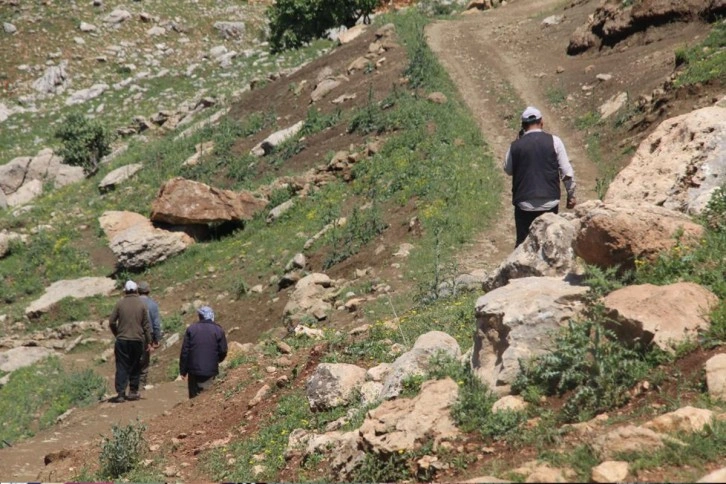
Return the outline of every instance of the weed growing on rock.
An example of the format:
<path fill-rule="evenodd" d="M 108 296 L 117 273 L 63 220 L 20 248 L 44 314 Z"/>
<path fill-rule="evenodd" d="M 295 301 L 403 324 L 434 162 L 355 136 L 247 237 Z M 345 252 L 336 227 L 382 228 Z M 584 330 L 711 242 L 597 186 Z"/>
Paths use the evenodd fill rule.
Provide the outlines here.
<path fill-rule="evenodd" d="M 527 387 L 533 386 L 544 395 L 570 395 L 561 412 L 561 419 L 565 421 L 584 421 L 603 411 L 623 405 L 629 398 L 628 390 L 646 375 L 650 367 L 643 353 L 623 346 L 613 332 L 604 327 L 602 310 L 596 307 L 592 311 L 589 319 L 581 322 L 570 321 L 567 327 L 555 337 L 554 351 L 526 362 L 520 362 L 521 370 L 512 387 L 514 391 L 527 394 Z"/>

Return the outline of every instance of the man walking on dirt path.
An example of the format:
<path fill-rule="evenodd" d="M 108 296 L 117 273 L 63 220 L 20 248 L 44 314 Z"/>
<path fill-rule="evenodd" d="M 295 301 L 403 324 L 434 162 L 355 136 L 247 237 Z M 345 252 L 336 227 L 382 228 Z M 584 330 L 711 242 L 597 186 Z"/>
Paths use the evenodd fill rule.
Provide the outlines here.
<path fill-rule="evenodd" d="M 515 207 L 516 242 L 515 247 L 519 246 L 527 237 L 532 222 L 545 212 L 558 213 L 560 197 L 560 178 L 565 185 L 567 196 L 567 208 L 570 209 L 576 206 L 574 171 L 570 163 L 562 140 L 558 137 L 543 131 L 544 125 L 541 112 L 533 107 L 527 107 L 521 117 L 522 133 L 518 139 L 512 143 L 506 155 L 504 169 L 507 174 L 513 177 L 512 190 L 512 202 Z"/>
<path fill-rule="evenodd" d="M 141 299 L 145 304 L 148 311 L 151 327 L 152 339 L 151 348 L 147 348 L 144 352 L 141 360 L 140 381 L 140 388 L 144 388 L 147 384 L 151 353 L 160 346 L 161 332 L 161 319 L 158 304 L 149 296 L 150 292 L 150 286 L 148 282 L 143 281 L 138 283 L 138 291 Z"/>
<path fill-rule="evenodd" d="M 126 400 L 140 400 L 139 389 L 141 365 L 141 360 L 145 350 L 150 350 L 150 344 L 152 339 L 147 307 L 138 295 L 138 285 L 129 279 L 124 286 L 125 295 L 116 305 L 109 319 L 110 329 L 116 338 L 114 350 L 116 367 L 115 380 L 115 388 L 117 395 L 109 401 L 116 403 L 120 403 Z M 131 391 L 126 395 L 127 385 Z"/>
<path fill-rule="evenodd" d="M 199 320 L 187 328 L 181 350 L 179 367 L 181 378 L 187 378 L 189 398 L 194 398 L 201 392 L 210 388 L 219 372 L 219 364 L 226 358 L 228 350 L 226 336 L 223 328 L 216 323 L 213 310 L 207 306 L 202 306 L 197 311 Z"/>

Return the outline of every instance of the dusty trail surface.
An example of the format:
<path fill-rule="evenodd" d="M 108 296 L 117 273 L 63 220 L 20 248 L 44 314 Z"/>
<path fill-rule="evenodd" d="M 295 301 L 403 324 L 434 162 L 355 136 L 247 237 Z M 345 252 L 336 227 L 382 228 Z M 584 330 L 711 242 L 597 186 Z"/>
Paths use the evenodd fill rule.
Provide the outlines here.
<path fill-rule="evenodd" d="M 526 105 L 534 105 L 542 111 L 546 130 L 562 138 L 575 171 L 580 202 L 595 197 L 596 165 L 587 157 L 582 137 L 555 113 L 546 99 L 545 76 L 555 76 L 555 69 L 566 56 L 561 39 L 555 42 L 543 33 L 542 38 L 531 33 L 542 31 L 541 21 L 542 13 L 551 11 L 561 4 L 561 0 L 521 0 L 497 9 L 466 15 L 454 21 L 441 21 L 428 26 L 427 37 L 430 46 L 448 72 L 477 121 L 490 147 L 498 169 L 503 160 L 509 145 L 516 138 L 519 116 Z M 490 229 L 480 234 L 469 249 L 462 254 L 459 263 L 464 270 L 492 269 L 511 251 L 515 233 L 510 191 L 511 180 L 502 173 L 505 188 L 501 201 L 502 209 L 499 222 Z M 534 11 L 538 13 L 536 17 L 531 16 Z"/>
<path fill-rule="evenodd" d="M 63 422 L 38 433 L 34 437 L 19 442 L 11 447 L 0 449 L 0 468 L 3 478 L 21 482 L 40 481 L 53 482 L 64 478 L 54 475 L 53 467 L 46 467 L 45 458 L 57 459 L 62 456 L 52 454 L 95 444 L 100 440 L 102 435 L 108 436 L 112 425 L 126 425 L 137 420 L 147 422 L 157 416 L 169 411 L 178 403 L 187 400 L 186 384 L 182 382 L 167 382 L 155 385 L 150 390 L 142 391 L 142 400 L 117 404 L 105 402 L 88 407 L 74 410 Z M 107 388 L 113 388 L 113 361 L 98 370 L 108 379 Z M 72 475 L 81 468 L 67 473 Z M 167 351 L 176 351 L 175 347 Z"/>

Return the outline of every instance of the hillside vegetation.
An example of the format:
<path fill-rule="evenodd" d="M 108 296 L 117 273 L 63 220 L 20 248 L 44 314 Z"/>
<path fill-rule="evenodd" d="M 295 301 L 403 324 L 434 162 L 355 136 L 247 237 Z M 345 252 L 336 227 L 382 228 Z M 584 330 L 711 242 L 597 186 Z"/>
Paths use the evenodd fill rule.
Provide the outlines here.
<path fill-rule="evenodd" d="M 668 101 L 683 110 L 693 92 L 716 98 L 723 92 L 724 21 L 713 20 L 709 35 L 671 52 L 675 63 L 659 98 L 627 103 L 609 120 L 582 91 L 575 97 L 564 90 L 580 73 L 554 87 L 549 78 L 539 93 L 562 118 L 567 135 L 584 142 L 583 184 L 605 202 L 581 200 L 578 210 L 533 228 L 526 259 L 490 242 L 497 263 L 489 267 L 462 266 L 463 255 L 502 232 L 509 199 L 496 152 L 478 121 L 488 115 L 502 125 L 497 143 L 514 132 L 522 102 L 506 80 L 482 94 L 500 106 L 497 112 L 475 114 L 429 46 L 425 28 L 434 20 L 456 23 L 463 2 L 425 2 L 400 11 L 379 11 L 355 40 L 320 40 L 330 26 L 361 23 L 375 7 L 371 2 L 352 2 L 350 11 L 330 12 L 324 24 L 287 29 L 279 25 L 304 6 L 306 19 L 325 9 L 326 2 L 192 2 L 177 6 L 162 2 L 125 3 L 105 0 L 100 8 L 89 2 L 6 2 L 0 21 L 18 26 L 0 45 L 0 117 L 0 164 L 50 147 L 86 172 L 80 181 L 63 186 L 45 179 L 42 194 L 28 203 L 0 209 L 0 233 L 15 234 L 0 255 L 0 341 L 4 348 L 46 347 L 53 356 L 13 372 L 0 370 L 0 462 L 6 455 L 14 478 L 45 461 L 48 479 L 158 481 L 168 480 L 397 482 L 594 481 L 602 462 L 619 461 L 627 473 L 610 481 L 693 481 L 722 468 L 726 453 L 726 406 L 704 369 L 726 346 L 726 185 L 714 189 L 704 209 L 694 216 L 665 214 L 667 203 L 641 212 L 674 218 L 681 227 L 656 242 L 658 251 L 637 253 L 638 244 L 608 250 L 614 264 L 589 260 L 583 236 L 592 215 L 616 205 L 607 189 L 640 141 L 652 133 Z M 83 441 L 61 442 L 47 455 L 39 442 L 54 424 L 60 434 L 117 408 L 102 401 L 112 387 L 111 340 L 103 325 L 126 279 L 149 281 L 162 310 L 166 347 L 153 355 L 151 386 L 144 398 L 170 399 L 165 411 L 151 415 L 140 401 L 137 418 L 104 425 Z M 110 212 L 128 210 L 152 222 L 163 187 L 179 178 L 265 202 L 250 217 L 222 222 L 174 225 L 153 221 L 158 230 L 184 233 L 191 242 L 182 251 L 140 267 L 124 266 L 102 219 Z M 632 333 L 606 299 L 620 289 L 683 284 L 698 286 L 714 302 L 693 318 L 706 321 L 676 344 Z M 194 307 L 211 304 L 230 339 L 230 353 L 214 388 L 191 402 L 178 399 L 178 337 L 195 318 Z M 26 310 L 54 283 L 93 276 L 111 278 L 118 288 L 109 295 L 61 299 L 40 312 Z M 483 368 L 503 368 L 502 354 L 519 335 L 507 313 L 522 310 L 522 325 L 536 327 L 566 314 L 537 338 L 547 347 L 518 352 L 516 375 L 482 375 Z M 485 307 L 517 281 L 548 277 L 527 300 L 502 302 L 502 310 Z M 32 86 L 47 68 L 63 64 L 67 79 L 42 94 Z M 526 311 L 560 283 L 576 288 L 533 316 Z M 115 170 L 139 163 L 143 166 L 130 178 L 108 189 L 98 183 Z M 68 101 L 76 91 L 105 83 L 102 94 L 77 104 Z M 43 449 L 37 464 L 28 464 L 12 450 Z M 262 142 L 297 124 L 295 132 L 270 148 Z M 103 21 L 118 7 L 132 12 L 121 22 Z M 594 245 L 616 248 L 610 230 Z M 581 1 L 565 14 L 585 18 Z M 523 17 L 539 26 L 545 11 Z M 693 413 L 657 420 L 694 406 Z M 562 274 L 551 268 L 572 259 Z M 500 2 L 472 2 L 487 10 Z M 80 29 L 81 21 L 99 25 L 93 30 Z M 502 275 L 513 257 L 511 277 Z"/>

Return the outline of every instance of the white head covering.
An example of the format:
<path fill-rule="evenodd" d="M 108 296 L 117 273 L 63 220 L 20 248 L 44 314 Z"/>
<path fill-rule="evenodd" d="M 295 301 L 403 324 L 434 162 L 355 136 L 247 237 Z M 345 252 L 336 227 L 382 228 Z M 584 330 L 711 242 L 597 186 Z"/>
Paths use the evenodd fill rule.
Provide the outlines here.
<path fill-rule="evenodd" d="M 125 292 L 134 292 L 138 290 L 138 286 L 137 285 L 134 281 L 130 280 L 128 280 L 125 284 L 124 288 Z"/>
<path fill-rule="evenodd" d="M 537 108 L 529 106 L 524 111 L 521 118 L 523 122 L 531 122 L 539 120 L 542 118 L 542 114 Z"/>

